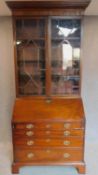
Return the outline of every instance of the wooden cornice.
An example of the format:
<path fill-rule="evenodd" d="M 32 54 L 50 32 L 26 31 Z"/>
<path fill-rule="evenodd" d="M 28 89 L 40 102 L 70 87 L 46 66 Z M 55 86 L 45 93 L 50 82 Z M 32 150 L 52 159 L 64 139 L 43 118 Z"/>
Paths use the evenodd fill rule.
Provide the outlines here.
<path fill-rule="evenodd" d="M 18 0 L 16 1 L 6 1 L 7 4 L 9 8 L 13 11 L 13 10 L 28 9 L 33 9 L 37 8 L 35 9 L 39 8 L 37 9 L 41 8 L 40 9 L 46 8 L 48 9 L 53 8 L 62 9 L 60 8 L 67 9 L 81 9 L 83 10 L 84 8 L 84 11 L 89 4 L 91 0 L 28 0 L 30 1 L 25 0 L 27 1 L 23 0 L 25 1 L 21 0 L 22 1 Z"/>

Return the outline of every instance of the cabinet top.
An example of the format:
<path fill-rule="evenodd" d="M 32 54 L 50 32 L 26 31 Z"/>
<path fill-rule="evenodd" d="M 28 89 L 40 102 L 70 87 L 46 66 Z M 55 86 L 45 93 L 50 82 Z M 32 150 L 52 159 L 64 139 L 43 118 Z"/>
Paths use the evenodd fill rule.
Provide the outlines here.
<path fill-rule="evenodd" d="M 30 1 L 22 0 L 19 0 L 15 1 L 6 1 L 6 2 L 8 6 L 11 10 L 20 9 L 25 9 L 38 8 L 42 9 L 40 8 L 64 8 L 75 9 L 79 8 L 77 9 L 85 9 L 89 4 L 91 0 L 28 0 Z"/>
<path fill-rule="evenodd" d="M 79 121 L 83 119 L 84 117 L 84 113 L 83 106 L 81 98 L 65 99 L 53 99 L 50 103 L 48 102 L 44 99 L 39 99 L 34 100 L 31 98 L 19 98 L 21 99 L 16 99 L 15 105 L 14 106 L 13 119 L 12 121 L 17 123 L 22 122 L 42 121 L 44 120 L 55 121 L 62 121 L 62 122 L 66 120 L 69 121 Z"/>

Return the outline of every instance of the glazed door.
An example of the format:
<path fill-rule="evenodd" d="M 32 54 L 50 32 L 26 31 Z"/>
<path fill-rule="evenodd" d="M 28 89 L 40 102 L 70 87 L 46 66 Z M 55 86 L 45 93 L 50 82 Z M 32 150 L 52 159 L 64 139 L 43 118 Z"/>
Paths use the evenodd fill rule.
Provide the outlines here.
<path fill-rule="evenodd" d="M 70 95 L 79 94 L 80 88 L 80 41 L 81 27 L 81 23 L 80 19 L 64 19 L 64 17 L 62 18 L 58 17 L 60 18 L 53 18 L 51 21 L 51 64 L 52 70 L 51 77 L 52 81 L 51 88 L 51 94 L 54 95 Z"/>
<path fill-rule="evenodd" d="M 23 96 L 24 95 L 45 95 L 45 78 L 46 80 L 45 73 L 45 30 L 45 19 L 43 18 L 32 18 L 28 19 L 17 19 L 16 22 L 16 47 L 17 61 L 16 66 L 17 64 L 17 88 L 18 94 Z"/>
<path fill-rule="evenodd" d="M 49 97 L 54 96 L 59 96 L 80 95 L 80 54 L 81 32 L 81 18 L 52 17 L 38 18 L 34 18 L 16 19 L 15 27 L 16 29 L 16 74 L 17 90 L 17 94 L 21 96 L 29 96 L 27 95 L 36 96 L 45 96 Z"/>

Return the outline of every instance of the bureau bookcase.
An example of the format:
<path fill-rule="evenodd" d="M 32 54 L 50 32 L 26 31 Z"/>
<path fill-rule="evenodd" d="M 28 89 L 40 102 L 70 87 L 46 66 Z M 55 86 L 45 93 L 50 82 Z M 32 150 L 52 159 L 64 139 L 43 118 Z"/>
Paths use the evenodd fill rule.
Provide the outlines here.
<path fill-rule="evenodd" d="M 41 0 L 35 0 L 31 1 L 7 1 L 7 4 L 12 11 L 13 21 L 14 45 L 15 68 L 16 86 L 16 98 L 13 111 L 12 123 L 13 149 L 13 156 L 12 173 L 19 173 L 19 168 L 23 166 L 44 165 L 74 166 L 80 173 L 85 173 L 84 150 L 85 128 L 85 117 L 81 95 L 81 66 L 80 62 L 81 44 L 81 39 L 82 17 L 86 8 L 90 1 L 88 0 L 47 0 L 49 1 Z"/>

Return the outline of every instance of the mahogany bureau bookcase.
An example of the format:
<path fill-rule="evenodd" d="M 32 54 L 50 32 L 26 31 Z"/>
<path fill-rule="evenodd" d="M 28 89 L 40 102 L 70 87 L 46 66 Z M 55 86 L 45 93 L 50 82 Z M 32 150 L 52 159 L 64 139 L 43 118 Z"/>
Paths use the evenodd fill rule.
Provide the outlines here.
<path fill-rule="evenodd" d="M 23 166 L 44 165 L 74 166 L 80 173 L 85 173 L 84 150 L 85 126 L 85 116 L 80 92 L 81 88 L 80 52 L 81 48 L 81 37 L 82 17 L 86 8 L 90 2 L 90 0 L 34 0 L 30 1 L 7 1 L 7 4 L 12 11 L 13 20 L 14 46 L 15 67 L 16 85 L 16 98 L 13 111 L 12 124 L 13 146 L 13 156 L 12 173 L 19 173 L 19 168 Z"/>

